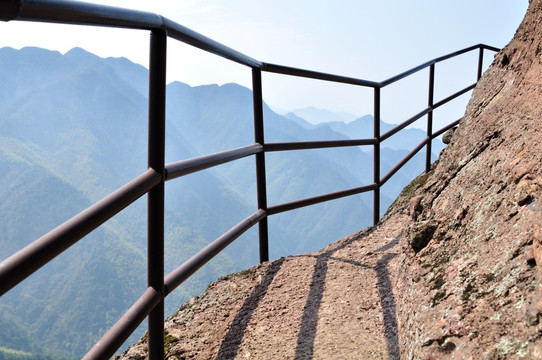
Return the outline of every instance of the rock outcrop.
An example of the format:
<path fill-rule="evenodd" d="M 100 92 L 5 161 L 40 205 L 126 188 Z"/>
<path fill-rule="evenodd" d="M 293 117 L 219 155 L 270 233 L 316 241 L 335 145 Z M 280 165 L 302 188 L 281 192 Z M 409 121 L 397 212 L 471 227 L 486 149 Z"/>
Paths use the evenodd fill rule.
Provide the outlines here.
<path fill-rule="evenodd" d="M 178 313 L 167 320 L 166 350 L 168 359 L 208 358 L 219 359 L 244 358 L 271 359 L 283 358 L 310 359 L 542 359 L 542 104 L 542 0 L 531 0 L 527 14 L 511 43 L 499 53 L 476 87 L 461 122 L 431 173 L 422 175 L 405 190 L 379 225 L 342 240 L 317 253 L 280 259 L 222 279 L 210 285 L 205 293 L 182 306 Z M 122 359 L 144 359 L 147 352 L 144 339 L 124 353 Z"/>
<path fill-rule="evenodd" d="M 542 1 L 532 0 L 525 18 L 510 44 L 499 53 L 476 87 L 460 125 L 431 175 L 410 202 L 410 219 L 405 228 L 405 240 L 402 244 L 401 264 L 396 291 L 401 352 L 404 359 L 488 359 L 515 358 L 542 359 L 542 290 L 542 105 Z"/>

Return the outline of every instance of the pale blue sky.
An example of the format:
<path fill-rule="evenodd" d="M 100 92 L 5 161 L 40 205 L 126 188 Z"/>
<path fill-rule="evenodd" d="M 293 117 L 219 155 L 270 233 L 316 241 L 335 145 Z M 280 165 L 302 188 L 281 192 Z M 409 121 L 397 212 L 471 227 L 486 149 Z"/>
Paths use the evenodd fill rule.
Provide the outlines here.
<path fill-rule="evenodd" d="M 432 0 L 396 0 L 388 1 L 366 0 L 275 0 L 271 1 L 237 0 L 120 0 L 112 1 L 102 0 L 93 2 L 144 10 L 161 14 L 192 29 L 262 61 L 379 81 L 426 61 L 464 47 L 480 43 L 501 47 L 508 43 L 522 19 L 528 4 L 528 0 Z M 102 29 L 90 31 L 85 27 L 65 27 L 54 24 L 34 24 L 12 22 L 0 24 L 0 46 L 20 47 L 30 45 L 54 49 L 64 52 L 77 45 L 101 56 L 124 56 L 146 66 L 148 57 L 148 33 L 141 31 L 127 31 L 115 29 Z M 264 98 L 272 105 L 288 110 L 311 105 L 335 111 L 348 111 L 360 116 L 371 111 L 371 92 L 348 86 L 333 86 L 314 81 L 294 81 L 278 75 L 264 75 Z M 250 87 L 250 70 L 170 41 L 168 75 L 169 81 L 178 80 L 194 85 L 201 84 L 235 82 Z M 407 95 L 419 86 L 426 86 L 426 74 L 414 78 L 402 88 L 390 89 L 389 95 L 383 94 L 383 102 L 388 104 L 383 116 L 391 122 L 397 122 L 402 115 L 396 109 L 427 101 L 426 93 L 419 100 L 410 100 Z M 454 67 L 446 74 L 437 67 L 437 81 L 457 81 L 464 78 Z M 464 60 L 470 67 L 475 68 L 475 56 Z M 419 110 L 413 107 L 404 113 Z M 469 79 L 473 70 L 464 76 Z"/>

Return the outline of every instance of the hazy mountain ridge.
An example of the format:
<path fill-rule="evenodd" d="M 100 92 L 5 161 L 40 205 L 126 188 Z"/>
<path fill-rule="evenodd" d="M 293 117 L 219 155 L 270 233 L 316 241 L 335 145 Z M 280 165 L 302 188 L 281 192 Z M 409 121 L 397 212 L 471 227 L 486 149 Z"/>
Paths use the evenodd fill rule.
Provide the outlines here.
<path fill-rule="evenodd" d="M 0 110 L 0 127 L 4 136 L 0 147 L 6 147 L 0 156 L 5 159 L 4 173 L 12 175 L 4 178 L 2 226 L 10 229 L 3 234 L 2 254 L 4 258 L 145 170 L 146 166 L 146 99 L 131 87 L 121 87 L 122 82 L 111 68 L 90 56 L 86 67 L 63 60 L 63 56 L 54 53 L 63 72 L 46 62 L 47 72 L 64 74 L 55 82 L 47 80 L 42 84 L 32 80 L 34 88 L 26 87 L 19 97 Z M 82 354 L 96 339 L 88 336 L 103 333 L 144 290 L 145 278 L 145 233 L 140 220 L 144 215 L 142 206 L 135 205 L 109 222 L 2 298 L 0 307 L 34 332 L 46 334 L 40 338 L 48 349 L 63 353 Z M 196 244 L 201 248 L 207 243 L 201 235 L 172 229 L 177 235 L 177 240 L 190 241 L 191 245 L 176 246 L 168 252 L 168 263 L 174 261 L 177 265 L 191 254 L 189 247 Z M 112 294 L 117 292 L 123 295 L 118 297 L 107 296 L 97 302 L 90 302 L 92 294 Z M 222 269 L 234 269 L 227 255 L 220 255 Z M 51 52 L 35 49 L 24 49 L 19 53 L 44 54 L 46 58 Z M 71 339 L 60 347 L 53 344 L 66 337 Z M 112 110 L 108 118 L 116 121 L 102 121 L 102 117 L 108 116 L 107 107 Z M 27 218 L 34 218 L 40 222 L 33 221 L 30 228 L 26 223 Z M 209 282 L 206 278 L 190 282 L 203 283 Z M 61 277 L 67 274 L 75 275 L 71 280 Z M 193 182 L 191 189 L 198 189 L 199 182 Z M 199 276 L 209 277 L 205 269 Z M 20 176 L 14 176 L 14 168 L 20 172 Z M 199 197 L 198 204 L 203 205 L 204 198 Z M 50 305 L 46 298 L 57 300 Z M 110 303 L 115 299 L 121 299 L 120 303 Z M 56 190 L 43 193 L 43 189 Z M 36 296 L 43 297 L 44 301 L 39 301 Z"/>
<path fill-rule="evenodd" d="M 289 114 L 293 114 L 305 120 L 310 124 L 315 125 L 332 121 L 338 121 L 348 123 L 356 119 L 357 117 L 356 115 L 346 112 L 334 112 L 323 109 L 318 108 L 311 106 L 299 109 L 292 110 Z"/>
<path fill-rule="evenodd" d="M 0 50 L 0 75 L 4 81 L 2 89 L 13 89 L 0 98 L 0 166 L 5 176 L 0 181 L 3 237 L 0 241 L 0 258 L 4 258 L 146 170 L 147 70 L 124 59 L 103 59 L 77 48 L 65 54 L 34 48 L 16 50 L 5 48 Z M 146 231 L 141 219 L 145 219 L 145 199 L 141 199 L 3 297 L 0 302 L 0 319 L 5 312 L 33 334 L 45 334 L 35 349 L 80 355 L 110 326 L 145 289 Z M 166 184 L 166 273 L 255 210 L 254 160 L 246 159 Z M 253 143 L 251 91 L 235 84 L 192 87 L 176 82 L 168 85 L 166 159 L 170 162 Z M 359 180 L 373 181 L 371 173 L 365 164 L 373 156 L 356 148 L 334 150 L 300 151 L 290 156 L 268 153 L 267 172 L 270 204 L 360 185 Z M 357 196 L 270 218 L 270 249 L 272 257 L 318 249 L 335 239 L 366 226 L 372 219 L 371 211 Z M 257 261 L 257 243 L 252 229 L 246 237 L 235 243 L 167 300 L 169 313 L 220 275 L 245 268 Z M 274 113 L 266 105 L 264 109 L 266 141 L 291 141 L 348 138 L 326 126 L 307 130 L 294 122 Z M 383 196 L 383 204 L 389 203 L 392 196 Z M 94 294 L 102 294 L 99 301 L 92 300 Z M 418 161 L 416 172 L 420 172 L 423 161 Z"/>

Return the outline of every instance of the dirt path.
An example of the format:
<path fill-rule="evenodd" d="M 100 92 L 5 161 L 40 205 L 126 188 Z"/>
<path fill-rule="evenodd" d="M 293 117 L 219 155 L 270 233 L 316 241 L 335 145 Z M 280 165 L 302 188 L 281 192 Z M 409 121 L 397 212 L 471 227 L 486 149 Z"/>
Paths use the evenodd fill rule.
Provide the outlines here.
<path fill-rule="evenodd" d="M 407 215 L 399 212 L 379 225 L 338 241 L 319 252 L 279 259 L 221 279 L 211 284 L 205 293 L 183 305 L 175 315 L 166 321 L 167 359 L 399 359 L 399 342 L 397 334 L 396 301 L 392 290 L 403 227 Z M 138 343 L 123 354 L 122 359 L 143 359 L 146 343 Z"/>

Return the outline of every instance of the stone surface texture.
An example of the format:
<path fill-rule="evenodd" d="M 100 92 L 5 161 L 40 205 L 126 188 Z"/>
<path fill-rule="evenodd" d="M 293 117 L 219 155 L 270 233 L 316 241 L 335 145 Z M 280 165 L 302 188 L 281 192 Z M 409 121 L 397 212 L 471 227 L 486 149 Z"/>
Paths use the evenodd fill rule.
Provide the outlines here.
<path fill-rule="evenodd" d="M 524 20 L 510 44 L 499 53 L 476 87 L 461 123 L 428 180 L 417 192 L 410 205 L 410 219 L 406 225 L 397 286 L 398 314 L 401 354 L 404 359 L 542 359 L 542 327 L 540 320 L 542 305 L 542 239 L 541 235 L 542 179 L 542 2 L 532 0 Z"/>

